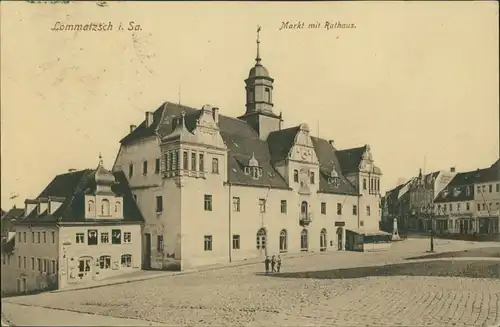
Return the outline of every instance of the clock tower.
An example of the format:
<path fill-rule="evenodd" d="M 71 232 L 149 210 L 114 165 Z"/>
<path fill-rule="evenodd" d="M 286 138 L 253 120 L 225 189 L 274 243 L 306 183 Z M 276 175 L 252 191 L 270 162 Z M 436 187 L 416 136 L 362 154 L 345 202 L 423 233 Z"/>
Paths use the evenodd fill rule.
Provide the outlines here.
<path fill-rule="evenodd" d="M 237 118 L 245 121 L 252 126 L 254 130 L 258 133 L 261 140 L 266 140 L 269 134 L 274 131 L 280 130 L 282 120 L 280 115 L 275 114 L 273 110 L 274 106 L 273 99 L 273 86 L 274 80 L 270 75 L 268 70 L 261 64 L 260 49 L 260 40 L 259 35 L 261 28 L 260 25 L 257 30 L 257 53 L 254 66 L 250 69 L 248 77 L 245 81 L 246 99 L 246 111 L 244 115 Z"/>

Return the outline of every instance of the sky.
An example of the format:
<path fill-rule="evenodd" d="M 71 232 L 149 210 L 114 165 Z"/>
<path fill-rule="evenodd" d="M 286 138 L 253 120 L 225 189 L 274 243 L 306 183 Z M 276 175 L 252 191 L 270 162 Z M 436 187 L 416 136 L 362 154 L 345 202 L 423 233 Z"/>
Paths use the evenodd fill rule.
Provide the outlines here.
<path fill-rule="evenodd" d="M 165 100 L 199 108 L 207 104 L 219 107 L 221 115 L 238 116 L 245 112 L 244 80 L 254 63 L 257 25 L 263 27 L 260 34 L 262 62 L 275 80 L 273 98 L 276 112 L 283 112 L 284 128 L 307 122 L 313 135 L 334 140 L 338 150 L 370 144 L 375 163 L 382 171 L 381 190 L 385 191 L 417 174 L 420 167 L 426 172 L 455 167 L 459 172 L 490 166 L 499 156 L 499 115 L 498 6 L 497 2 L 404 2 L 238 3 L 116 2 L 103 7 L 90 2 L 63 4 L 32 4 L 24 2 L 1 2 L 1 208 L 23 207 L 24 198 L 35 198 L 57 174 L 73 169 L 96 168 L 101 152 L 106 168 L 111 169 L 119 147 L 119 140 L 127 134 L 131 124 L 137 125 L 144 120 L 144 112 L 156 110 Z M 111 31 L 51 31 L 57 21 L 63 24 L 112 23 Z M 286 21 L 306 24 L 303 29 L 279 29 Z M 326 23 L 354 24 L 355 28 L 324 28 Z M 127 31 L 130 21 L 140 30 Z M 318 22 L 321 27 L 313 30 L 306 27 Z"/>

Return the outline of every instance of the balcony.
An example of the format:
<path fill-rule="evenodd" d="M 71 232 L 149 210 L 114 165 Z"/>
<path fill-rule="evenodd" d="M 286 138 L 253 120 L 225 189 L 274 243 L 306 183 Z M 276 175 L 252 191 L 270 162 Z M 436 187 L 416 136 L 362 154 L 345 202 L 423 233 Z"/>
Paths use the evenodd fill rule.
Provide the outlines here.
<path fill-rule="evenodd" d="M 301 226 L 308 226 L 312 221 L 312 213 L 307 213 L 301 212 L 299 216 L 299 222 Z"/>

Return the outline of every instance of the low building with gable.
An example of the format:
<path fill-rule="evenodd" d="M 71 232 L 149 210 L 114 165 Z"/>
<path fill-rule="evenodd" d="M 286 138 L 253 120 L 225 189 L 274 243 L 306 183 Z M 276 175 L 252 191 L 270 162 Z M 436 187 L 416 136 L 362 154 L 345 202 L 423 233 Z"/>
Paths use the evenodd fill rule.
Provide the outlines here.
<path fill-rule="evenodd" d="M 133 271 L 141 268 L 142 228 L 144 220 L 131 192 L 126 178 L 122 172 L 112 173 L 104 168 L 101 160 L 97 168 L 70 172 L 56 176 L 40 194 L 37 198 L 25 200 L 25 216 L 16 222 L 16 237 L 12 239 L 12 246 L 9 254 L 12 259 L 7 263 L 4 258 L 2 270 L 2 290 L 5 294 L 22 293 L 62 288 L 75 284 L 88 282 Z"/>
<path fill-rule="evenodd" d="M 333 251 L 360 248 L 359 243 L 372 242 L 367 248 L 375 249 L 374 243 L 386 245 L 391 236 L 379 231 L 381 171 L 375 164 L 369 145 L 352 149 L 337 150 L 333 142 L 312 136 L 306 123 L 284 129 L 282 113 L 277 114 L 273 100 L 274 80 L 262 64 L 258 41 L 256 61 L 245 81 L 246 111 L 236 118 L 223 115 L 217 107 L 205 105 L 198 109 L 166 102 L 153 112 L 146 112 L 145 119 L 139 126 L 132 125 L 129 133 L 122 140 L 113 171 L 125 173 L 145 220 L 143 258 L 143 267 L 166 268 L 171 265 L 181 269 L 291 252 L 310 251 Z"/>

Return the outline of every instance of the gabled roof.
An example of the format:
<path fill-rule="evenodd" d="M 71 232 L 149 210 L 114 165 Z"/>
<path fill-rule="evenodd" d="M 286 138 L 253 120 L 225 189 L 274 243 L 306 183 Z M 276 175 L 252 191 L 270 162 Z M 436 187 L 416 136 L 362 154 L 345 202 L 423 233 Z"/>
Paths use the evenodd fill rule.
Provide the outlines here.
<path fill-rule="evenodd" d="M 338 158 L 336 149 L 326 140 L 314 137 L 311 137 L 320 166 L 320 175 L 319 179 L 320 183 L 319 188 L 319 192 L 329 193 L 357 195 L 358 193 L 352 184 L 344 175 L 342 170 L 340 169 L 341 165 Z M 328 178 L 334 167 L 341 182 L 337 185 L 328 183 Z"/>
<path fill-rule="evenodd" d="M 48 223 L 81 222 L 90 221 L 85 219 L 85 194 L 87 194 L 95 189 L 95 183 L 94 174 L 95 170 L 86 169 L 84 170 L 57 175 L 47 187 L 42 191 L 37 199 L 53 197 L 64 198 L 64 202 L 53 214 L 49 214 L 46 210 L 39 215 L 37 210 L 33 210 L 30 214 L 20 221 L 22 223 Z M 112 219 L 113 222 L 143 222 L 144 219 L 133 197 L 127 180 L 123 172 L 113 172 L 116 182 L 111 188 L 115 194 L 123 197 L 123 220 Z M 99 218 L 98 222 L 106 222 L 107 220 Z"/>
<path fill-rule="evenodd" d="M 270 133 L 267 139 L 269 150 L 271 154 L 271 159 L 273 163 L 275 163 L 286 159 L 294 143 L 296 136 L 300 129 L 300 126 L 293 127 L 276 131 Z"/>
<path fill-rule="evenodd" d="M 228 149 L 228 180 L 231 184 L 290 189 L 286 181 L 275 169 L 274 164 L 287 158 L 289 152 L 294 143 L 296 135 L 300 129 L 300 125 L 293 127 L 273 132 L 269 134 L 267 141 L 261 140 L 255 130 L 245 121 L 219 114 L 219 125 L 220 133 Z M 184 111 L 185 117 L 185 125 L 188 131 L 192 131 L 196 125 L 196 120 L 202 110 L 168 102 L 164 102 L 153 114 L 153 121 L 150 127 L 147 127 L 144 121 L 128 135 L 121 140 L 121 145 L 126 145 L 140 139 L 156 135 L 161 138 L 172 133 L 177 123 L 177 119 Z M 326 177 L 320 177 L 321 189 L 326 192 L 338 192 L 344 194 L 356 194 L 352 185 L 343 175 L 345 167 L 351 171 L 357 171 L 362 155 L 365 151 L 366 147 L 338 151 L 325 140 L 317 138 L 313 138 L 317 155 L 323 169 L 330 173 L 333 166 L 329 161 L 335 162 L 336 171 L 341 175 L 341 188 L 332 188 L 332 185 L 327 183 Z M 262 178 L 254 179 L 244 173 L 244 167 L 253 154 L 263 171 Z M 341 152 L 341 157 L 337 155 Z"/>
<path fill-rule="evenodd" d="M 346 174 L 359 171 L 359 166 L 362 160 L 362 156 L 366 150 L 366 145 L 364 146 L 355 148 L 340 150 L 337 151 L 337 156 L 340 163 L 342 171 Z"/>
<path fill-rule="evenodd" d="M 475 183 L 485 183 L 497 181 L 500 181 L 500 168 L 497 162 L 488 168 L 484 169 L 480 169 L 476 170 Z"/>
<path fill-rule="evenodd" d="M 2 216 L 2 220 L 17 220 L 23 217 L 24 213 L 24 209 L 22 208 L 15 208 L 15 207 L 11 209 L 6 213 Z"/>
<path fill-rule="evenodd" d="M 475 182 L 477 177 L 480 170 L 457 173 L 454 177 L 442 191 L 438 195 L 434 201 L 436 203 L 450 202 L 465 201 L 474 199 L 474 189 L 473 185 Z M 467 193 L 467 188 L 469 189 L 469 193 Z"/>

